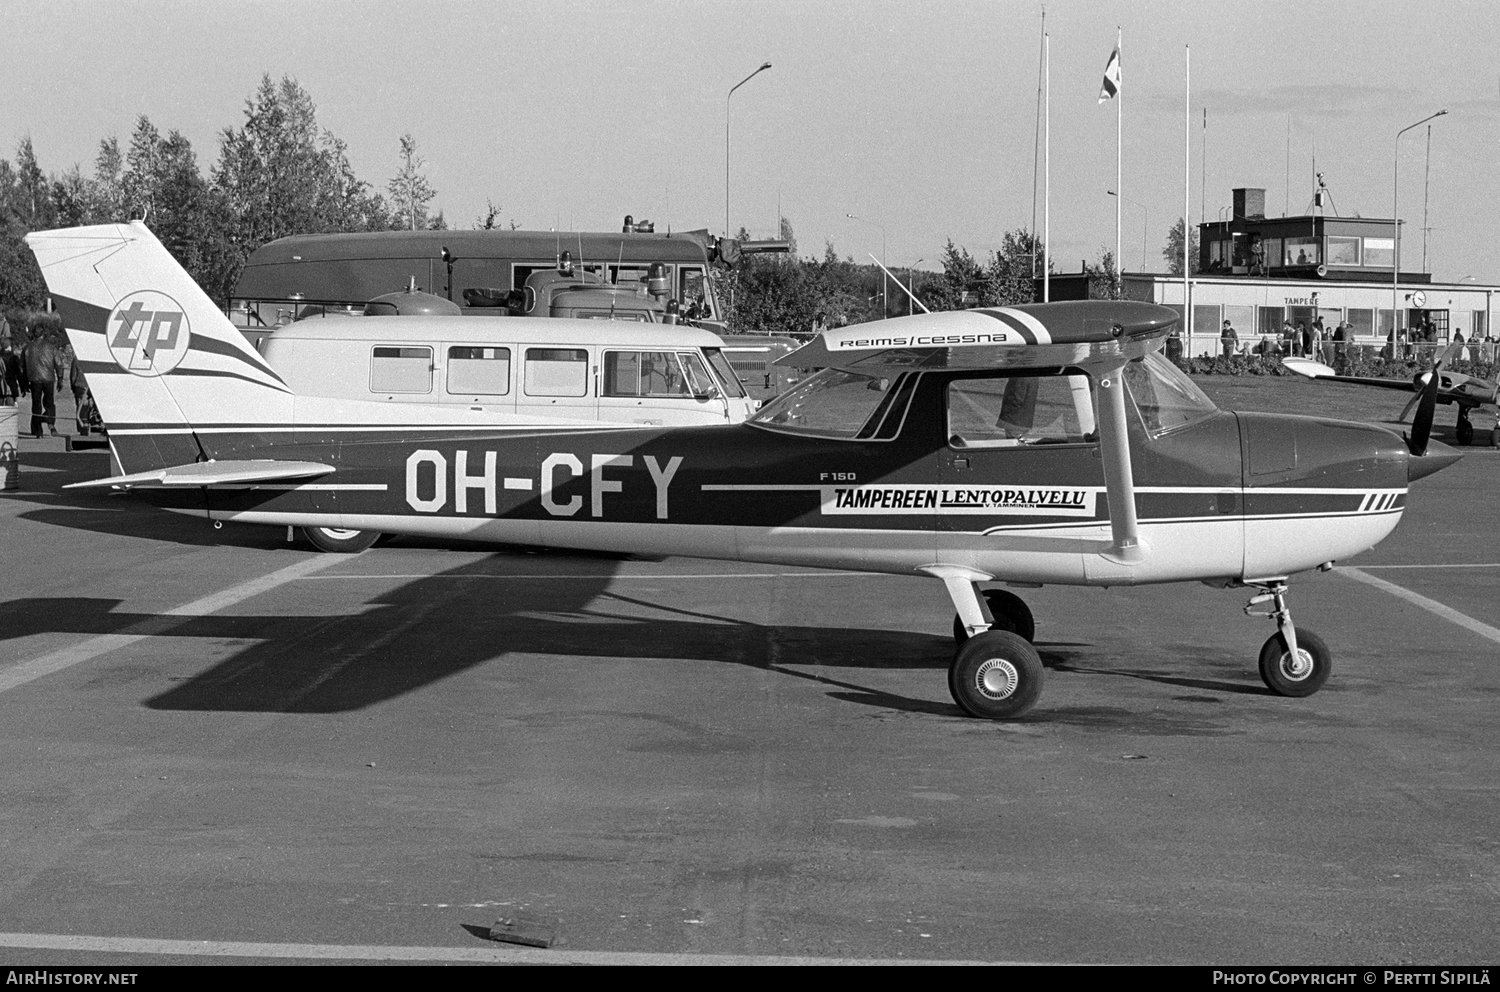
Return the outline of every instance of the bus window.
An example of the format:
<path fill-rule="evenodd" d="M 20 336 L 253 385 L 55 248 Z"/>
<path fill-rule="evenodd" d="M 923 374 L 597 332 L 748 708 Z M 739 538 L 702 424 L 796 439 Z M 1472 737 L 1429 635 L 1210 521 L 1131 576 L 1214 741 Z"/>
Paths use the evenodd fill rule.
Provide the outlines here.
<path fill-rule="evenodd" d="M 432 351 L 431 347 L 407 346 L 378 346 L 372 350 L 370 388 L 373 393 L 427 393 L 431 391 Z"/>
<path fill-rule="evenodd" d="M 684 312 L 693 318 L 692 309 L 695 303 L 698 309 L 697 317 L 712 317 L 703 268 L 698 266 L 678 265 L 678 297 Z"/>
<path fill-rule="evenodd" d="M 525 355 L 525 393 L 531 396 L 580 397 L 588 395 L 588 354 L 586 349 L 546 348 L 527 348 Z"/>
<path fill-rule="evenodd" d="M 608 268 L 608 280 L 612 284 L 629 288 L 647 286 L 650 265 L 626 265 L 610 264 Z"/>
<path fill-rule="evenodd" d="M 525 288 L 528 277 L 537 272 L 553 272 L 559 270 L 556 262 L 548 264 L 528 263 L 516 263 L 511 266 L 512 276 L 511 288 L 520 289 Z M 603 267 L 599 264 L 590 264 L 580 265 L 575 262 L 574 267 L 575 276 L 586 273 L 602 279 L 602 271 Z"/>
<path fill-rule="evenodd" d="M 604 362 L 603 395 L 615 397 L 696 397 L 719 392 L 699 352 L 661 352 L 607 351 Z"/>
<path fill-rule="evenodd" d="M 679 352 L 678 356 L 686 383 L 689 392 L 696 396 L 701 396 L 717 392 L 713 379 L 704 364 L 702 354 L 697 352 Z"/>
<path fill-rule="evenodd" d="M 502 347 L 455 346 L 448 349 L 447 378 L 447 391 L 451 394 L 484 395 L 505 395 L 509 394 L 510 359 L 510 349 Z"/>
<path fill-rule="evenodd" d="M 605 355 L 604 396 L 690 396 L 687 382 L 677 362 L 675 354 L 668 352 L 609 351 Z"/>

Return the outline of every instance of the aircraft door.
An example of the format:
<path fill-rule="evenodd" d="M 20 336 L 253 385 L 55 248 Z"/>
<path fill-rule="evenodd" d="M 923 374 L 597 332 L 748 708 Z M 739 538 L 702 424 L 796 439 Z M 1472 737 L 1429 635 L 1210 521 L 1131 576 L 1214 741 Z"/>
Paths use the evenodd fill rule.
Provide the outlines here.
<path fill-rule="evenodd" d="M 1003 573 L 1035 581 L 1079 580 L 1083 573 L 1083 543 L 1064 540 L 1071 533 L 1100 531 L 1108 535 L 1102 461 L 1098 458 L 1096 414 L 1087 376 L 986 376 L 950 379 L 946 391 L 947 443 L 940 457 L 941 495 L 938 506 L 940 542 L 956 547 L 964 544 L 997 557 L 996 568 L 976 562 L 976 568 Z"/>

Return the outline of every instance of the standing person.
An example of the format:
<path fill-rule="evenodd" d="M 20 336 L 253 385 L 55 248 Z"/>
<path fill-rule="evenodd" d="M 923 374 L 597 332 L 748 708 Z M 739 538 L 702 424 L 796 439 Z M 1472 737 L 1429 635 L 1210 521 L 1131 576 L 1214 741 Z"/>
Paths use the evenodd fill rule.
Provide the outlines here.
<path fill-rule="evenodd" d="M 69 376 L 70 386 L 75 400 L 76 414 L 76 433 L 80 436 L 88 436 L 90 432 L 90 422 L 93 415 L 93 406 L 87 383 L 79 361 L 75 358 L 70 364 Z"/>
<path fill-rule="evenodd" d="M 52 436 L 59 436 L 56 427 L 55 393 L 58 382 L 64 378 L 65 360 L 61 349 L 58 345 L 53 331 L 45 329 L 26 346 L 24 357 L 26 377 L 29 382 L 32 408 L 31 436 L 41 438 L 43 423 L 47 426 Z"/>
<path fill-rule="evenodd" d="M 1235 355 L 1238 345 L 1238 335 L 1230 320 L 1225 319 L 1222 324 L 1221 335 L 1222 355 L 1227 358 Z"/>
<path fill-rule="evenodd" d="M 1309 327 L 1304 342 L 1304 349 L 1307 357 L 1317 359 L 1321 357 L 1322 351 L 1322 345 L 1325 338 L 1325 331 L 1321 317 L 1317 317 Z"/>
<path fill-rule="evenodd" d="M 8 340 L 0 344 L 0 405 L 18 405 L 22 390 L 22 371 L 20 361 Z"/>
<path fill-rule="evenodd" d="M 1165 346 L 1165 357 L 1175 364 L 1180 364 L 1183 353 L 1182 341 L 1177 330 L 1174 330 L 1167 338 Z"/>
<path fill-rule="evenodd" d="M 1333 342 L 1332 346 L 1335 363 L 1340 363 L 1347 360 L 1350 324 L 1343 319 L 1336 327 L 1333 333 Z"/>

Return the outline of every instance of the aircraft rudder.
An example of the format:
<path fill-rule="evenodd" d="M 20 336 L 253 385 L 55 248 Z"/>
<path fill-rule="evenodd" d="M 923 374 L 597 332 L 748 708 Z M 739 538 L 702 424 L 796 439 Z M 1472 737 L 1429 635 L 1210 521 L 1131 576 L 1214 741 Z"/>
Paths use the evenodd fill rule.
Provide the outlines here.
<path fill-rule="evenodd" d="M 138 222 L 39 232 L 26 236 L 107 425 L 121 428 L 291 422 L 292 392 L 145 225 Z"/>

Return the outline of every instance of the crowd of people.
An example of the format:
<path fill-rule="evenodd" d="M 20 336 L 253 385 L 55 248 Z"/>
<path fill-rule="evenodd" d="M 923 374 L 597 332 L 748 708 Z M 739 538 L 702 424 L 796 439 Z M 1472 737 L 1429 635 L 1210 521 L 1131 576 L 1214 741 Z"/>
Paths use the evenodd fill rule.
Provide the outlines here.
<path fill-rule="evenodd" d="M 1326 329 L 1321 316 L 1310 321 L 1283 321 L 1279 330 L 1268 327 L 1259 335 L 1242 340 L 1230 320 L 1223 321 L 1220 333 L 1221 356 L 1248 355 L 1308 357 L 1332 364 L 1351 357 L 1356 343 L 1355 329 L 1347 320 L 1342 320 L 1331 331 Z M 1390 333 L 1379 357 L 1387 359 L 1400 358 L 1409 360 L 1421 353 L 1432 353 L 1439 345 L 1438 330 L 1429 317 L 1410 326 Z M 1452 343 L 1461 345 L 1459 360 L 1493 361 L 1500 350 L 1500 340 L 1489 334 L 1481 341 L 1468 342 L 1460 330 L 1453 334 Z"/>
<path fill-rule="evenodd" d="M 58 437 L 56 402 L 60 388 L 69 388 L 74 396 L 76 408 L 76 431 L 79 436 L 87 436 L 94 431 L 104 433 L 103 426 L 91 396 L 85 376 L 60 328 L 47 324 L 38 324 L 27 330 L 14 327 L 0 314 L 0 405 L 18 405 L 23 398 L 30 398 L 31 415 L 29 437 L 42 438 L 44 430 L 54 437 Z"/>

